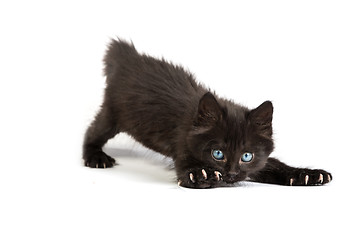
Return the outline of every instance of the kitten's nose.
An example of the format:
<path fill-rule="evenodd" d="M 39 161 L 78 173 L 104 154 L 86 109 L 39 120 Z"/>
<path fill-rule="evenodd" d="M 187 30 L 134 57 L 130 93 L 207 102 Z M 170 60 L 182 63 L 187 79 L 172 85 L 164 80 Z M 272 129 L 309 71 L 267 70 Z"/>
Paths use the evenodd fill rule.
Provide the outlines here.
<path fill-rule="evenodd" d="M 237 174 L 236 172 L 229 172 L 227 175 L 227 182 L 234 182 L 236 178 Z"/>

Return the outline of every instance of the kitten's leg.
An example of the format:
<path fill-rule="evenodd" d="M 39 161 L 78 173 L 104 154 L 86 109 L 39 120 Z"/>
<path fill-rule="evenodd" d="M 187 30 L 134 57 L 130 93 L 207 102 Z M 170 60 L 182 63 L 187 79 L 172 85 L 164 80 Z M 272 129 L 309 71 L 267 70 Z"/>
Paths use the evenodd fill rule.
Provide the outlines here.
<path fill-rule="evenodd" d="M 249 176 L 251 180 L 256 182 L 276 184 L 283 185 L 297 186 L 312 185 L 322 185 L 331 181 L 332 179 L 332 175 L 324 170 L 318 169 L 297 168 L 291 167 L 285 164 L 274 158 L 269 158 L 267 163 L 265 167 L 260 171 Z"/>
<path fill-rule="evenodd" d="M 112 117 L 107 108 L 103 108 L 98 114 L 88 129 L 85 135 L 84 143 L 83 148 L 83 157 L 85 165 L 92 168 L 106 168 L 111 167 L 115 164 L 115 160 L 103 152 L 102 148 L 107 141 L 111 138 L 115 136 L 119 131 L 116 126 L 116 123 L 112 122 Z"/>

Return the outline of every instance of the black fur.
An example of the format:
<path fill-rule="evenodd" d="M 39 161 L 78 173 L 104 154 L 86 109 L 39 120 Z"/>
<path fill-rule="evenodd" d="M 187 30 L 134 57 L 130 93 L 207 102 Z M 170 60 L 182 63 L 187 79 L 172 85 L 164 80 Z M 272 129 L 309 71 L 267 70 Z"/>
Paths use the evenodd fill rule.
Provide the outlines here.
<path fill-rule="evenodd" d="M 175 162 L 176 171 L 180 185 L 185 187 L 200 188 L 216 187 L 224 182 L 231 183 L 242 181 L 247 178 L 253 181 L 286 185 L 316 185 L 329 182 L 332 178 L 330 173 L 320 170 L 299 169 L 290 167 L 279 161 L 269 157 L 274 147 L 272 136 L 272 121 L 273 107 L 271 102 L 266 101 L 257 108 L 252 110 L 228 100 L 220 98 L 197 82 L 193 75 L 180 66 L 174 65 L 164 60 L 159 60 L 143 54 L 139 54 L 133 45 L 121 40 L 113 40 L 110 44 L 104 60 L 105 66 L 104 71 L 107 78 L 107 83 L 103 104 L 93 123 L 89 127 L 85 136 L 83 148 L 83 156 L 86 166 L 101 168 L 112 167 L 116 161 L 102 151 L 103 145 L 111 138 L 121 132 L 127 133 L 145 146 L 164 155 L 172 158 Z M 220 161 L 214 160 L 211 154 L 213 149 L 220 149 L 226 157 Z M 253 160 L 249 162 L 240 161 L 241 157 L 246 151 L 254 154 Z"/>

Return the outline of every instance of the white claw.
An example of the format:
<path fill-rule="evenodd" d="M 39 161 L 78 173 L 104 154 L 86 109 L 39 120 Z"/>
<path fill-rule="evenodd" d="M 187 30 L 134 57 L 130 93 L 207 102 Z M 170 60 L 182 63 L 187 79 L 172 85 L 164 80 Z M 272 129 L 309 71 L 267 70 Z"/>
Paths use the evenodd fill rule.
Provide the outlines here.
<path fill-rule="evenodd" d="M 327 178 L 328 176 L 328 182 L 332 181 L 331 180 L 331 177 L 328 173 Z"/>
<path fill-rule="evenodd" d="M 178 180 L 178 186 L 180 187 L 182 183 L 182 181 L 180 180 Z"/>
<path fill-rule="evenodd" d="M 205 180 L 207 179 L 207 174 L 205 170 L 203 168 L 202 170 L 202 174 Z"/>
<path fill-rule="evenodd" d="M 190 173 L 189 176 L 190 179 L 194 184 L 195 182 L 193 173 Z"/>
<path fill-rule="evenodd" d="M 106 168 L 106 164 L 104 162 L 103 164 L 104 170 Z"/>
<path fill-rule="evenodd" d="M 318 178 L 318 183 L 322 184 L 323 182 L 323 176 L 320 172 L 319 180 Z"/>
<path fill-rule="evenodd" d="M 305 185 L 309 184 L 308 183 L 309 177 L 307 174 L 305 177 Z"/>
<path fill-rule="evenodd" d="M 290 186 L 292 186 L 294 181 L 294 178 L 291 178 L 290 181 Z"/>
<path fill-rule="evenodd" d="M 215 176 L 217 181 L 220 181 L 220 179 L 222 175 L 220 172 L 216 171 L 214 171 Z"/>
<path fill-rule="evenodd" d="M 96 163 L 96 168 L 98 168 L 98 163 Z"/>

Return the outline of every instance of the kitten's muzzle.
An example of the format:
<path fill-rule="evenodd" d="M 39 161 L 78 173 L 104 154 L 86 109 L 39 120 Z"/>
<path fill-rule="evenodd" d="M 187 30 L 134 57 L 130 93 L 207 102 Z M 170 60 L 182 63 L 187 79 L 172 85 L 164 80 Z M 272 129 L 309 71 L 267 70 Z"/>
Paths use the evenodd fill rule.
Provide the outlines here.
<path fill-rule="evenodd" d="M 240 174 L 236 173 L 229 173 L 223 177 L 223 180 L 227 183 L 233 183 L 238 182 L 244 180 L 244 176 L 243 178 Z"/>

